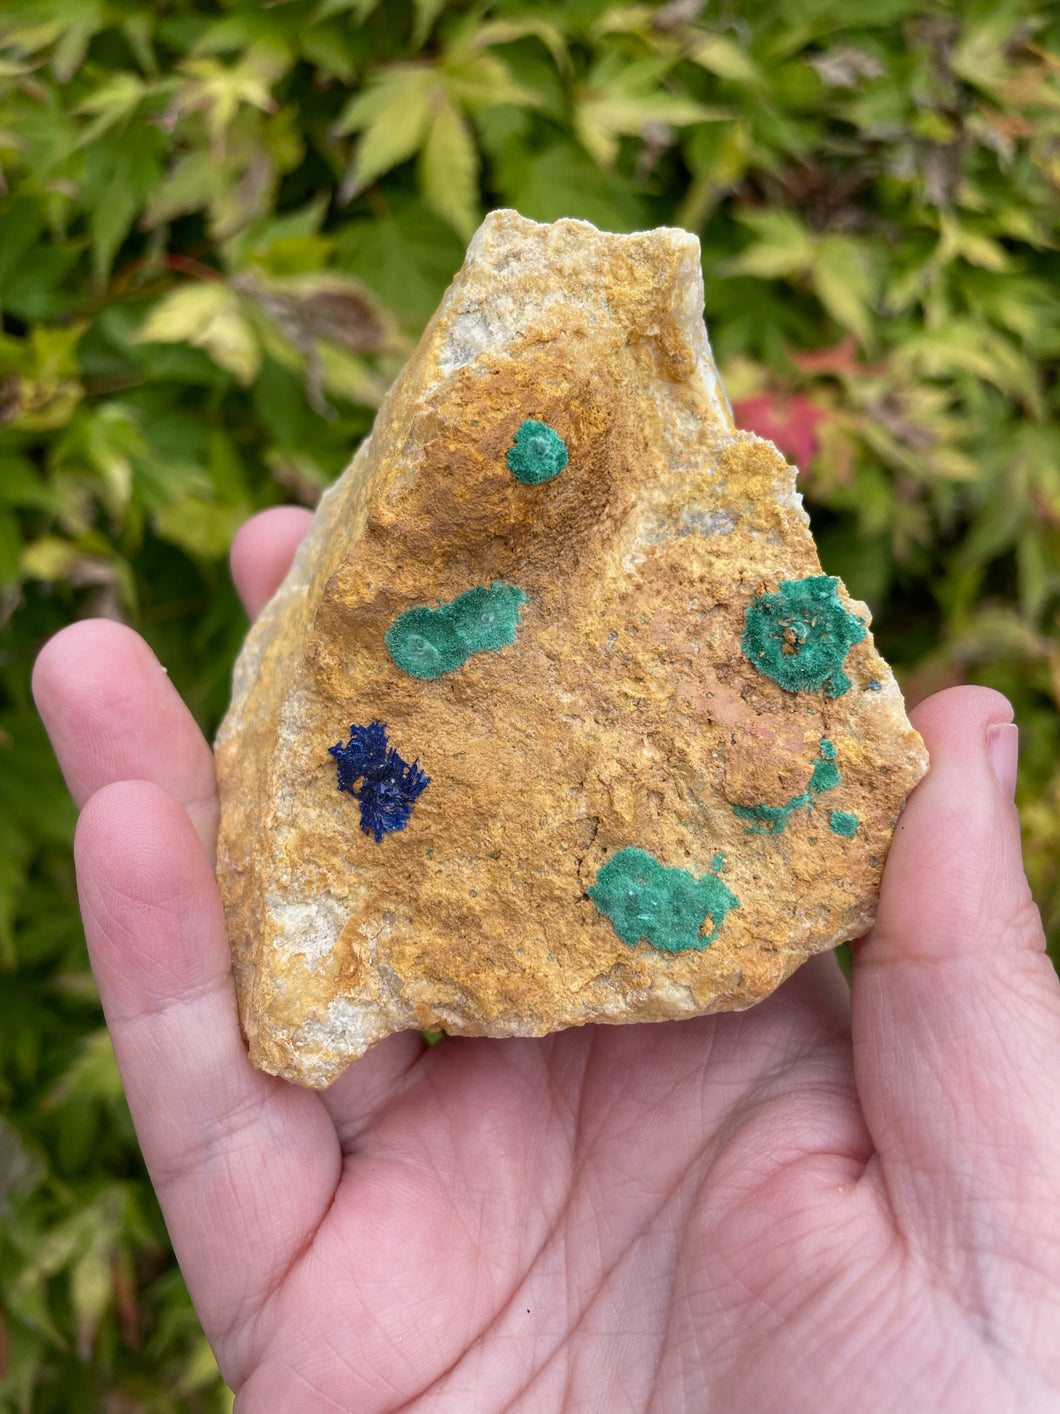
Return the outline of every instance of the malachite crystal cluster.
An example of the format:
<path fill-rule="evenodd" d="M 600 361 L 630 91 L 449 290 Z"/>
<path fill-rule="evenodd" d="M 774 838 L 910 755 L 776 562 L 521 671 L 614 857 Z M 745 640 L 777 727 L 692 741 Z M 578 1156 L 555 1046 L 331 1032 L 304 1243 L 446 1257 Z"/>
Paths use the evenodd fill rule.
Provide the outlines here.
<path fill-rule="evenodd" d="M 518 481 L 527 484 L 539 484 L 552 480 L 561 473 L 568 464 L 568 452 L 564 441 L 560 435 L 547 425 L 529 418 L 520 425 L 506 459 L 508 468 Z"/>
<path fill-rule="evenodd" d="M 751 834 L 780 834 L 786 830 L 790 817 L 802 808 L 813 809 L 817 798 L 840 784 L 841 776 L 835 761 L 836 754 L 834 744 L 823 737 L 819 744 L 819 754 L 813 763 L 811 776 L 806 788 L 781 806 L 756 805 L 752 806 L 736 805 L 732 808 L 737 818 L 751 822 L 744 832 Z M 856 832 L 859 823 L 857 815 L 834 810 L 830 815 L 829 828 L 835 833 L 851 838 Z"/>
<path fill-rule="evenodd" d="M 756 669 L 790 692 L 816 692 L 823 689 L 827 697 L 840 697 L 852 685 L 842 666 L 851 647 L 866 636 L 866 626 L 838 601 L 836 577 L 820 575 L 782 582 L 776 592 L 759 594 L 746 611 L 742 650 Z"/>
<path fill-rule="evenodd" d="M 495 580 L 489 587 L 475 586 L 448 603 L 441 603 L 438 608 L 419 607 L 406 611 L 397 618 L 385 635 L 386 647 L 395 664 L 411 676 L 422 679 L 436 679 L 461 667 L 473 653 L 493 651 L 514 643 L 522 606 L 528 596 L 516 586 Z"/>
<path fill-rule="evenodd" d="M 713 940 L 730 910 L 739 906 L 739 900 L 716 874 L 698 876 L 679 867 L 666 867 L 644 849 L 628 847 L 618 851 L 600 870 L 588 893 L 599 911 L 608 917 L 621 940 L 633 947 L 643 939 L 654 947 L 669 952 L 704 949 Z M 702 932 L 708 917 L 712 924 L 710 932 Z"/>

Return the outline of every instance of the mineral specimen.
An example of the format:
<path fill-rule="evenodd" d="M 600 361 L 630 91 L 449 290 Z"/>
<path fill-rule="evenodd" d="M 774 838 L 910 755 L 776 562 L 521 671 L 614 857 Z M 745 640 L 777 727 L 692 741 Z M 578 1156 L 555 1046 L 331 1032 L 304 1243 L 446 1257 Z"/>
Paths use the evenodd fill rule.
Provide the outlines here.
<path fill-rule="evenodd" d="M 504 210 L 491 215 L 349 470 L 325 497 L 289 576 L 248 637 L 216 750 L 223 808 L 219 866 L 245 1032 L 255 1064 L 300 1083 L 323 1087 L 378 1039 L 406 1027 L 488 1036 L 537 1035 L 581 1023 L 659 1020 L 748 1006 L 766 996 L 806 958 L 870 926 L 884 860 L 902 802 L 927 765 L 892 675 L 872 645 L 868 610 L 821 570 L 791 469 L 772 445 L 735 428 L 706 340 L 698 242 L 678 229 L 614 237 L 576 220 L 540 226 Z"/>

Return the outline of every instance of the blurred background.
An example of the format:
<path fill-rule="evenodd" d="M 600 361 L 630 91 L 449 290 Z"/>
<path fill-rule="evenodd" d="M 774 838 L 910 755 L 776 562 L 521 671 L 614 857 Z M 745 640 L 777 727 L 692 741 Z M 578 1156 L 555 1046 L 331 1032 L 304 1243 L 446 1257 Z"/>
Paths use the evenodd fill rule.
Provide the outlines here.
<path fill-rule="evenodd" d="M 290 500 L 309 505 L 346 464 L 489 207 L 506 204 L 539 221 L 577 215 L 613 232 L 680 224 L 702 237 L 708 328 L 738 422 L 774 440 L 798 471 L 825 567 L 872 607 L 878 640 L 912 701 L 951 683 L 982 681 L 1010 694 L 1023 735 L 1019 796 L 1032 883 L 1056 948 L 1060 927 L 1060 10 L 1048 0 L 763 0 L 614 4 L 599 0 L 7 0 L 0 9 L 0 1260 L 0 1411 L 211 1414 L 232 1407 L 191 1309 L 139 1158 L 83 949 L 70 856 L 74 816 L 28 695 L 31 664 L 43 640 L 71 619 L 103 613 L 145 634 L 208 734 L 225 708 L 231 662 L 247 626 L 229 584 L 225 553 L 236 526 L 255 509 Z"/>

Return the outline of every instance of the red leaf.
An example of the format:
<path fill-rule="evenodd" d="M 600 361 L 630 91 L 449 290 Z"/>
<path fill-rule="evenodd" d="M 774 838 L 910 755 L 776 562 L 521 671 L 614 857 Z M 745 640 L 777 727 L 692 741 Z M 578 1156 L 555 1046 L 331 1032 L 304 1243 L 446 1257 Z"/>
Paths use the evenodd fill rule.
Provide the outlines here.
<path fill-rule="evenodd" d="M 818 439 L 815 432 L 816 424 L 827 416 L 823 409 L 798 396 L 787 398 L 769 393 L 763 393 L 733 403 L 733 414 L 738 425 L 772 441 L 788 459 L 804 470 L 809 468 L 818 450 Z"/>

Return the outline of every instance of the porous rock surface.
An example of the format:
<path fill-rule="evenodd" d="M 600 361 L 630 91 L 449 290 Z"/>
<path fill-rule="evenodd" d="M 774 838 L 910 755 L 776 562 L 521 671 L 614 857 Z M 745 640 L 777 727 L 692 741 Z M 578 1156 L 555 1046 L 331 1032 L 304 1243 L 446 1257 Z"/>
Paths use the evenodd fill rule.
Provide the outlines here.
<path fill-rule="evenodd" d="M 290 574 L 247 638 L 216 752 L 223 808 L 219 863 L 243 1026 L 256 1066 L 319 1088 L 383 1036 L 410 1027 L 464 1035 L 533 1036 L 584 1023 L 658 1020 L 747 1007 L 767 996 L 807 957 L 860 934 L 872 924 L 883 863 L 903 800 L 927 767 L 923 743 L 908 723 L 898 687 L 867 633 L 868 610 L 822 573 L 791 468 L 771 444 L 735 428 L 707 343 L 698 241 L 679 229 L 612 236 L 576 220 L 540 225 L 500 210 L 479 228 L 464 264 L 349 469 L 325 496 Z M 436 677 L 415 675 L 388 651 L 387 631 L 409 610 L 435 609 L 443 620 L 462 594 L 503 585 L 518 615 L 513 642 L 464 654 Z M 429 777 L 399 825 L 374 834 L 355 795 L 338 789 L 334 748 L 371 722 L 383 723 L 391 748 Z M 565 446 L 539 481 L 517 479 L 506 459 L 526 421 Z"/>

